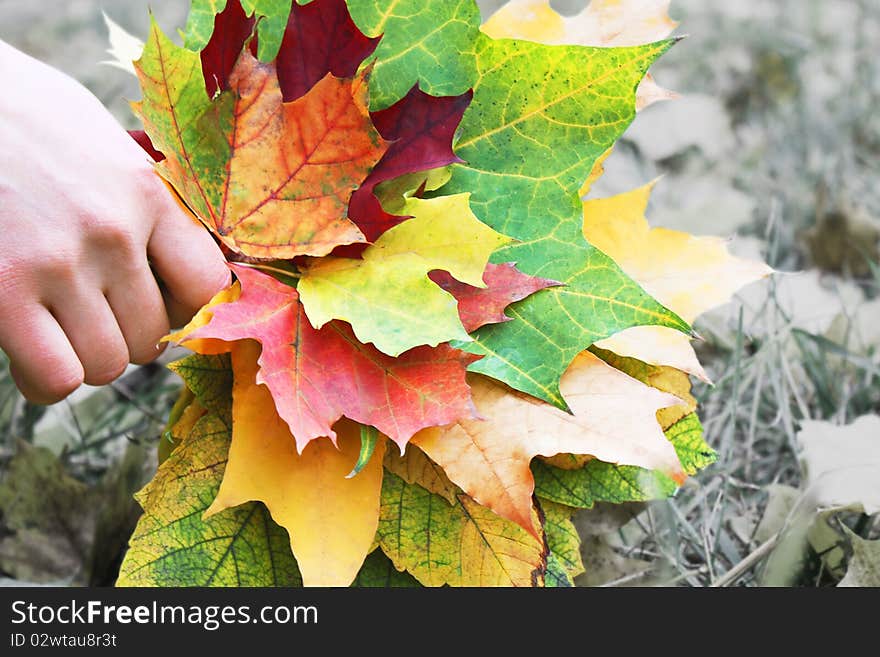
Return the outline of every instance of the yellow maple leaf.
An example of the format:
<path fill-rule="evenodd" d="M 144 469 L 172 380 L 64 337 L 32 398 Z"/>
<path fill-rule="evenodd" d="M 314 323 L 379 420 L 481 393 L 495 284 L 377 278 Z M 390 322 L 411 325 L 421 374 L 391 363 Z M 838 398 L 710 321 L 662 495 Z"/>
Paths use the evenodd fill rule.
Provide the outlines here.
<path fill-rule="evenodd" d="M 305 586 L 348 586 L 356 576 L 372 546 L 378 523 L 383 470 L 382 464 L 387 439 L 381 436 L 371 460 L 356 477 L 346 478 L 358 458 L 360 446 L 359 426 L 344 419 L 335 425 L 338 450 L 329 439 L 312 440 L 300 456 L 288 426 L 278 415 L 268 388 L 255 384 L 260 346 L 253 341 L 240 341 L 232 345 L 233 389 L 233 434 L 225 474 L 216 498 L 205 517 L 249 501 L 263 501 L 276 522 L 288 531 L 292 550 L 296 558 Z"/>
<path fill-rule="evenodd" d="M 591 455 L 603 461 L 661 471 L 682 482 L 685 475 L 672 445 L 666 438 L 655 416 L 658 410 L 681 403 L 678 398 L 648 386 L 611 367 L 588 351 L 578 356 L 562 378 L 560 388 L 572 410 L 571 414 L 475 374 L 470 380 L 475 404 L 483 420 L 463 420 L 449 426 L 422 430 L 411 441 L 443 468 L 449 478 L 480 504 L 515 522 L 537 537 L 539 533 L 531 515 L 534 481 L 529 465 L 533 457 L 563 454 Z"/>
<path fill-rule="evenodd" d="M 736 258 L 728 252 L 725 240 L 715 237 L 697 237 L 683 232 L 662 228 L 651 228 L 644 215 L 654 182 L 637 189 L 609 198 L 584 201 L 584 234 L 588 241 L 616 261 L 623 270 L 657 300 L 689 323 L 708 310 L 728 302 L 733 294 L 742 287 L 771 274 L 773 270 L 763 263 Z M 595 344 L 600 348 L 653 365 L 669 366 L 708 380 L 686 335 L 661 327 L 638 326 L 627 329 Z"/>
<path fill-rule="evenodd" d="M 655 42 L 668 37 L 678 24 L 668 16 L 669 0 L 594 0 L 576 16 L 563 17 L 550 6 L 550 0 L 511 0 L 489 18 L 482 27 L 483 32 L 494 38 L 518 38 L 551 45 L 575 45 L 605 47 L 634 46 Z M 677 95 L 660 87 L 648 73 L 639 87 L 636 99 L 636 107 L 639 111 L 658 101 L 673 98 Z"/>

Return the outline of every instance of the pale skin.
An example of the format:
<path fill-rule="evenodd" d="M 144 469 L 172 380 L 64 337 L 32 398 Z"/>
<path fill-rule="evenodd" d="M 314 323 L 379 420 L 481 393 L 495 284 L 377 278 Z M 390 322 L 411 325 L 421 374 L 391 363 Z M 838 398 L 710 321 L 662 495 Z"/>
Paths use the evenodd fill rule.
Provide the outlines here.
<path fill-rule="evenodd" d="M 180 326 L 231 281 L 224 257 L 208 232 L 183 209 L 158 177 L 150 159 L 92 94 L 73 79 L 29 57 L 0 41 L 0 79 L 4 79 L 4 92 L 0 96 L 0 348 L 9 356 L 13 378 L 27 400 L 46 405 L 62 400 L 83 383 L 105 385 L 117 378 L 129 363 L 146 364 L 162 354 L 160 340 L 172 326 Z"/>

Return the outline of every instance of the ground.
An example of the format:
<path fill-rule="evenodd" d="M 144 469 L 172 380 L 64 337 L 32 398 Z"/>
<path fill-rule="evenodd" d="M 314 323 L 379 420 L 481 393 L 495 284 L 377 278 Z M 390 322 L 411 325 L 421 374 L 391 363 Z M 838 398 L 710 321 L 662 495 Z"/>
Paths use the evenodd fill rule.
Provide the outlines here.
<path fill-rule="evenodd" d="M 648 215 L 652 224 L 731 238 L 731 248 L 742 255 L 763 258 L 782 274 L 744 291 L 736 302 L 697 320 L 698 351 L 715 386 L 695 385 L 708 440 L 719 453 L 718 463 L 690 480 L 672 501 L 584 511 L 578 518 L 587 569 L 582 585 L 833 585 L 843 577 L 854 544 L 844 525 L 865 538 L 876 538 L 880 528 L 867 497 L 876 493 L 876 485 L 834 496 L 812 478 L 820 466 L 811 461 L 803 434 L 809 426 L 837 441 L 834 429 L 880 408 L 880 317 L 878 251 L 880 207 L 880 59 L 880 5 L 873 0 L 753 0 L 735 3 L 673 0 L 671 12 L 687 35 L 653 70 L 659 82 L 682 96 L 643 111 L 616 150 L 593 194 L 602 196 L 630 189 L 660 176 Z M 14 519 L 0 512 L 0 575 L 20 580 L 109 584 L 137 511 L 129 497 L 155 466 L 155 445 L 179 384 L 159 366 L 131 369 L 123 379 L 104 389 L 82 389 L 70 400 L 44 411 L 19 399 L 5 370 L 0 370 L 0 474 L 23 442 L 43 446 L 62 457 L 44 462 L 34 480 L 45 494 L 33 505 L 43 524 L 10 541 Z M 149 22 L 145 0 L 47 0 L 36 3 L 0 0 L 0 38 L 82 80 L 128 128 L 136 125 L 126 102 L 139 96 L 134 78 L 105 64 L 106 34 L 102 10 L 132 33 L 144 37 Z M 188 3 L 181 0 L 153 0 L 149 6 L 166 33 L 183 25 Z M 877 439 L 860 441 L 844 459 L 863 464 L 877 458 Z M 814 516 L 797 511 L 815 496 L 824 506 L 843 511 Z M 585 2 L 553 3 L 570 12 Z M 54 488 L 65 504 L 51 504 Z M 484 10 L 502 4 L 486 0 Z"/>

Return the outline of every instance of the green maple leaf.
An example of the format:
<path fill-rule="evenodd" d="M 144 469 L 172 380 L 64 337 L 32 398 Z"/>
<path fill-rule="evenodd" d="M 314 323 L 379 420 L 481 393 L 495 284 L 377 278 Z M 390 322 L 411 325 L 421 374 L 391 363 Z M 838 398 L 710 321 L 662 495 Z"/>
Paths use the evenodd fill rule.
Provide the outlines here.
<path fill-rule="evenodd" d="M 567 470 L 550 465 L 544 461 L 537 459 L 532 462 L 532 471 L 535 478 L 535 494 L 542 499 L 577 508 L 591 508 L 595 502 L 607 502 L 618 503 L 661 499 L 672 496 L 678 488 L 673 479 L 662 473 L 632 466 L 623 466 L 595 460 L 590 461 L 582 468 Z M 690 475 L 714 462 L 716 454 L 703 440 L 702 426 L 696 414 L 691 414 L 668 429 L 665 433 L 675 448 L 684 470 Z"/>
<path fill-rule="evenodd" d="M 117 586 L 301 586 L 301 577 L 290 548 L 287 533 L 273 522 L 265 506 L 254 502 L 223 511 L 206 520 L 201 517 L 217 494 L 225 470 L 231 434 L 230 426 L 217 415 L 211 413 L 200 419 L 191 432 L 160 467 L 154 479 L 135 496 L 145 511 L 132 536 L 117 582 Z"/>
<path fill-rule="evenodd" d="M 376 110 L 388 107 L 402 98 L 417 83 L 424 92 L 436 96 L 453 96 L 462 94 L 471 88 L 476 77 L 476 67 L 473 50 L 473 45 L 479 33 L 480 13 L 474 0 L 348 0 L 348 6 L 355 24 L 368 36 L 384 35 L 375 53 L 376 62 L 370 85 L 371 109 Z"/>
<path fill-rule="evenodd" d="M 470 368 L 563 408 L 568 408 L 558 389 L 558 380 L 578 353 L 597 341 L 634 325 L 659 325 L 690 332 L 686 322 L 651 298 L 608 257 L 587 243 L 582 234 L 582 206 L 578 193 L 597 159 L 613 145 L 635 116 L 635 90 L 651 63 L 672 45 L 673 40 L 631 48 L 593 48 L 573 46 L 552 46 L 480 36 L 476 52 L 478 72 L 473 101 L 462 122 L 455 153 L 468 164 L 454 165 L 451 181 L 438 193 L 472 192 L 471 206 L 479 220 L 519 241 L 495 253 L 493 262 L 515 262 L 522 272 L 566 284 L 539 293 L 508 309 L 513 321 L 483 328 L 471 335 L 475 341 L 460 347 L 484 357 Z"/>

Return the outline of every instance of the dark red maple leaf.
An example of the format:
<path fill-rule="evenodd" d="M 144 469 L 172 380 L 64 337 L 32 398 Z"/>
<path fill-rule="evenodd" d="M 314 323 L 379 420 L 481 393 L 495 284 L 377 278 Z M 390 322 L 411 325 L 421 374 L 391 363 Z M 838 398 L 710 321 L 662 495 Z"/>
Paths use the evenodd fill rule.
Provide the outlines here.
<path fill-rule="evenodd" d="M 373 53 L 382 37 L 368 38 L 356 26 L 351 17 L 345 0 L 316 0 L 302 7 L 294 2 L 277 59 L 277 70 L 284 101 L 289 102 L 302 96 L 329 72 L 340 78 L 353 77 L 363 61 Z"/>
<path fill-rule="evenodd" d="M 478 358 L 447 346 L 413 348 L 396 358 L 385 355 L 372 346 L 359 343 L 348 324 L 334 321 L 317 330 L 311 326 L 295 289 L 266 274 L 243 265 L 230 265 L 241 285 L 241 294 L 237 301 L 213 307 L 210 323 L 179 339 L 188 340 L 207 338 L 227 341 L 254 339 L 262 344 L 257 383 L 266 385 L 271 393 L 279 414 L 289 425 L 300 452 L 312 439 L 324 436 L 336 437 L 331 427 L 343 415 L 360 423 L 373 426 L 396 442 L 402 449 L 413 435 L 423 428 L 448 424 L 460 419 L 477 417 L 466 379 L 466 368 Z"/>
<path fill-rule="evenodd" d="M 390 214 L 383 209 L 374 192 L 377 185 L 403 175 L 437 168 L 461 161 L 452 150 L 453 135 L 473 97 L 472 92 L 452 97 L 433 97 L 423 92 L 416 86 L 402 99 L 387 109 L 371 113 L 372 121 L 384 139 L 392 143 L 386 153 L 352 197 L 349 206 L 349 218 L 356 223 L 369 241 L 375 241 L 382 233 L 408 218 Z M 363 246 L 346 247 L 345 257 L 355 257 L 360 254 L 349 253 L 353 249 L 363 250 Z"/>
<path fill-rule="evenodd" d="M 429 277 L 442 288 L 454 296 L 458 302 L 459 315 L 465 330 L 469 333 L 485 325 L 510 321 L 510 317 L 506 316 L 504 311 L 510 304 L 523 299 L 538 291 L 563 284 L 559 282 L 527 275 L 518 270 L 513 263 L 498 264 L 488 264 L 483 276 L 487 288 L 478 288 L 457 281 L 448 272 L 436 270 L 429 273 Z"/>
<path fill-rule="evenodd" d="M 155 162 L 162 162 L 166 156 L 155 148 L 150 138 L 144 130 L 131 130 L 127 132 L 143 149 Z"/>
<path fill-rule="evenodd" d="M 228 87 L 229 78 L 248 39 L 253 35 L 251 46 L 252 54 L 256 55 L 256 35 L 254 35 L 255 19 L 247 16 L 239 0 L 228 0 L 225 9 L 215 17 L 214 31 L 208 43 L 200 53 L 207 94 L 211 98 L 219 91 L 225 91 Z"/>

